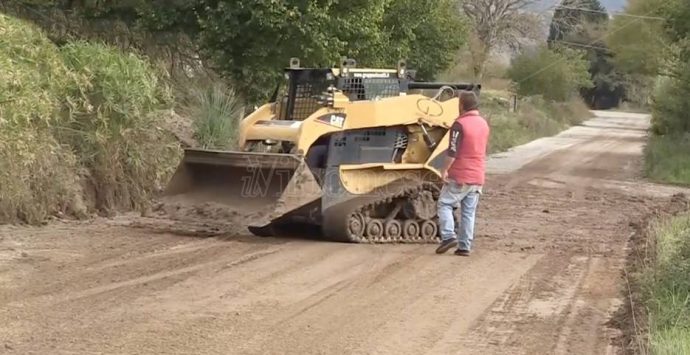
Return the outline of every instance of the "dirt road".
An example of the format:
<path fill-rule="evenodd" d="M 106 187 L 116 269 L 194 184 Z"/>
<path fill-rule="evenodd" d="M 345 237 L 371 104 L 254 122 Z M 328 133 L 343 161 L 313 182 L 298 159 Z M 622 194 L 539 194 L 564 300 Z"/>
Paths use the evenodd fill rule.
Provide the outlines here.
<path fill-rule="evenodd" d="M 633 222 L 658 205 L 667 202 L 677 189 L 643 183 L 639 178 L 641 151 L 648 119 L 640 115 L 601 113 L 598 118 L 555 137 L 537 141 L 490 159 L 490 176 L 479 212 L 475 253 L 469 258 L 433 254 L 434 246 L 405 245 L 395 246 L 349 245 L 294 239 L 252 238 L 244 233 L 205 238 L 179 235 L 130 226 L 130 217 L 84 223 L 58 222 L 43 228 L 0 227 L 0 353 L 21 354 L 154 354 L 603 354 L 616 352 L 618 331 L 608 321 L 624 299 L 625 282 L 621 275 Z"/>

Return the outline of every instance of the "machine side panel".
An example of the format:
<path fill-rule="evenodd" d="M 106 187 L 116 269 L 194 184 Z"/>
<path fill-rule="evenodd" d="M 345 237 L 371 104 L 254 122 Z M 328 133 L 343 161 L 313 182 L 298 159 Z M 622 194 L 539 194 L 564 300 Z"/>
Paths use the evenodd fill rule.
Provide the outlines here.
<path fill-rule="evenodd" d="M 344 131 L 333 134 L 331 138 L 328 153 L 328 166 L 338 166 L 348 164 L 387 163 L 392 162 L 395 148 L 395 143 L 398 136 L 405 134 L 404 127 L 381 127 L 377 128 Z"/>

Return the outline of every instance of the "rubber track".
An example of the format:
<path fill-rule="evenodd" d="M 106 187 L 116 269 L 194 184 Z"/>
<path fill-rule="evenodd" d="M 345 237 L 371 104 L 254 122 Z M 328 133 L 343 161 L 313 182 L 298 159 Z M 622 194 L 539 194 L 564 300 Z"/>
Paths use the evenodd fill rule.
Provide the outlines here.
<path fill-rule="evenodd" d="M 358 196 L 330 208 L 324 212 L 322 230 L 324 238 L 332 241 L 356 243 L 374 243 L 365 236 L 360 237 L 350 236 L 348 225 L 349 220 L 354 213 L 362 213 L 371 208 L 375 208 L 379 204 L 392 202 L 393 198 L 398 198 L 415 194 L 427 187 L 435 187 L 434 184 L 417 180 L 405 179 L 401 179 L 376 189 L 369 193 Z M 380 244 L 403 243 L 436 243 L 436 240 L 428 240 L 416 241 L 406 240 L 400 241 L 386 240 L 374 242 Z"/>

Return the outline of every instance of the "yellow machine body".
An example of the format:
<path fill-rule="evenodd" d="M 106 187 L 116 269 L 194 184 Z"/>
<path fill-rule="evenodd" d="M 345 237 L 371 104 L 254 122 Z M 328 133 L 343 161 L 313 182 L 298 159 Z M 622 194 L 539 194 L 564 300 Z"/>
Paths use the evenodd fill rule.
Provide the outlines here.
<path fill-rule="evenodd" d="M 258 235 L 276 235 L 281 227 L 305 224 L 320 226 L 326 239 L 353 242 L 431 241 L 439 236 L 433 211 L 438 193 L 434 189 L 440 182 L 440 169 L 448 143 L 448 130 L 458 115 L 458 100 L 453 93 L 456 88 L 478 90 L 480 86 L 469 84 L 416 84 L 405 76 L 404 62 L 396 69 L 365 69 L 355 68 L 303 69 L 293 64 L 285 73 L 290 73 L 287 94 L 261 106 L 242 120 L 239 126 L 239 147 L 237 151 L 219 151 L 188 149 L 166 192 L 166 196 L 192 202 L 213 202 L 225 204 L 254 216 L 249 222 L 251 231 Z M 437 88 L 439 93 L 450 93 L 448 100 L 410 93 L 411 87 Z"/>

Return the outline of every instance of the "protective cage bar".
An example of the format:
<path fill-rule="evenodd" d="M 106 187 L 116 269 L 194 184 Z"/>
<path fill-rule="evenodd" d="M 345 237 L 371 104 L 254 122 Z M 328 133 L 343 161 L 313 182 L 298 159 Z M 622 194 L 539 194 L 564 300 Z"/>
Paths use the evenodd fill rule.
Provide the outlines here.
<path fill-rule="evenodd" d="M 336 83 L 334 78 L 329 79 L 330 69 L 310 69 L 306 70 L 294 70 L 286 71 L 289 77 L 287 97 L 287 104 L 281 108 L 280 117 L 287 120 L 303 120 L 317 110 L 322 106 L 314 96 L 320 95 L 327 91 L 328 87 Z"/>

